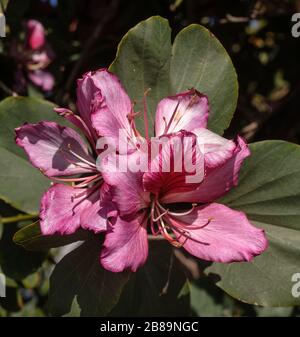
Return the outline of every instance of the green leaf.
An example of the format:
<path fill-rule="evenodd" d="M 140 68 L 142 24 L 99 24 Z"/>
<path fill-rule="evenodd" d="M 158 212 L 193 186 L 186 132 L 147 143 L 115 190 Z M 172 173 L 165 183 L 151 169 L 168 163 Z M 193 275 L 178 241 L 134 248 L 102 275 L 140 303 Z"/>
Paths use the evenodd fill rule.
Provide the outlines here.
<path fill-rule="evenodd" d="M 207 284 L 201 280 L 196 283 L 195 281 L 190 283 L 191 305 L 192 310 L 194 315 L 200 317 L 209 317 L 213 316 L 215 317 L 224 316 L 223 309 L 224 311 L 224 305 L 222 300 L 222 296 L 218 293 L 223 291 L 221 290 L 211 283 L 207 282 Z M 214 286 L 217 290 L 213 288 Z"/>
<path fill-rule="evenodd" d="M 65 124 L 62 118 L 57 115 L 53 110 L 55 106 L 51 103 L 46 101 L 32 98 L 18 97 L 10 97 L 0 102 L 0 158 L 2 167 L 0 177 L 0 198 L 18 209 L 28 213 L 37 213 L 39 208 L 39 201 L 42 194 L 50 184 L 49 180 L 30 164 L 23 150 L 15 144 L 15 136 L 14 129 L 26 122 L 31 123 L 36 123 L 42 120 L 50 120 Z"/>
<path fill-rule="evenodd" d="M 171 69 L 170 71 L 172 92 L 178 92 L 183 91 L 189 88 L 194 87 L 208 96 L 210 105 L 210 111 L 208 128 L 216 133 L 223 134 L 224 130 L 228 127 L 236 107 L 238 95 L 238 85 L 236 72 L 229 56 L 222 45 L 213 34 L 204 27 L 196 24 L 192 24 L 180 32 L 176 37 L 173 45 L 172 54 Z"/>
<path fill-rule="evenodd" d="M 17 228 L 17 223 L 4 226 L 3 234 L 0 241 L 0 267 L 2 271 L 6 276 L 19 281 L 23 280 L 24 278 L 33 273 L 41 266 L 46 256 L 45 253 L 32 252 L 24 250 L 22 247 L 16 245 L 12 240 L 13 235 Z"/>
<path fill-rule="evenodd" d="M 51 235 L 42 235 L 39 223 L 34 223 L 23 227 L 18 231 L 14 234 L 13 241 L 17 244 L 23 246 L 25 249 L 35 251 L 43 251 L 48 250 L 52 248 L 60 247 L 78 241 L 82 241 L 86 240 L 91 237 L 92 234 L 88 231 L 82 230 L 80 229 L 73 234 L 67 235 L 57 235 L 59 234 Z"/>
<path fill-rule="evenodd" d="M 131 275 L 131 279 L 126 286 L 118 304 L 111 313 L 112 316 L 185 316 L 190 315 L 190 303 L 189 288 L 187 283 L 187 279 L 177 259 L 173 254 L 173 249 L 167 242 L 157 241 L 151 241 L 149 249 L 149 255 L 145 266 L 141 267 L 136 273 Z"/>
<path fill-rule="evenodd" d="M 219 41 L 206 29 L 199 25 L 191 25 L 181 31 L 177 36 L 172 47 L 171 42 L 171 31 L 167 20 L 156 16 L 143 21 L 130 30 L 120 42 L 116 58 L 109 69 L 119 76 L 130 97 L 137 102 L 136 107 L 138 111 L 143 109 L 142 99 L 146 89 L 152 88 L 147 96 L 149 119 L 151 127 L 155 118 L 156 106 L 161 99 L 193 87 L 208 95 L 210 101 L 211 111 L 209 122 L 209 129 L 221 134 L 228 126 L 236 106 L 238 91 L 238 86 L 236 72 L 228 55 Z M 137 121 L 138 129 L 143 130 L 143 123 L 142 118 Z M 149 133 L 153 135 L 151 128 Z"/>
<path fill-rule="evenodd" d="M 256 307 L 257 316 L 260 317 L 288 317 L 292 315 L 293 309 L 292 307 L 277 307 L 279 308 Z"/>
<path fill-rule="evenodd" d="M 105 270 L 100 266 L 99 256 L 101 246 L 99 238 L 97 237 L 87 241 L 67 255 L 57 264 L 50 278 L 49 305 L 50 314 L 54 316 L 60 316 L 68 314 L 71 310 L 74 303 L 75 295 L 81 311 L 81 316 L 105 316 L 111 311 L 118 301 L 124 286 L 127 282 L 130 274 L 126 272 L 122 273 L 112 273 Z"/>
<path fill-rule="evenodd" d="M 136 102 L 136 111 L 143 111 L 143 97 L 145 92 L 150 88 L 152 89 L 147 95 L 148 112 L 151 135 L 153 134 L 153 128 L 157 103 L 164 97 L 171 93 L 169 75 L 171 52 L 171 30 L 167 20 L 156 16 L 141 22 L 129 31 L 122 39 L 118 47 L 116 58 L 110 67 L 110 70 L 117 74 L 132 100 Z M 137 125 L 140 131 L 144 131 L 143 118 L 137 119 Z"/>
<path fill-rule="evenodd" d="M 232 208 L 244 211 L 253 224 L 265 229 L 269 242 L 269 247 L 262 255 L 257 257 L 250 263 L 242 263 L 222 264 L 214 263 L 206 269 L 206 273 L 210 274 L 218 280 L 217 284 L 232 296 L 248 303 L 266 306 L 291 306 L 300 304 L 300 298 L 292 296 L 292 288 L 295 283 L 292 282 L 292 275 L 299 272 L 300 244 L 300 146 L 282 141 L 266 141 L 253 144 L 250 147 L 252 154 L 245 162 L 241 171 L 239 185 L 219 201 Z"/>

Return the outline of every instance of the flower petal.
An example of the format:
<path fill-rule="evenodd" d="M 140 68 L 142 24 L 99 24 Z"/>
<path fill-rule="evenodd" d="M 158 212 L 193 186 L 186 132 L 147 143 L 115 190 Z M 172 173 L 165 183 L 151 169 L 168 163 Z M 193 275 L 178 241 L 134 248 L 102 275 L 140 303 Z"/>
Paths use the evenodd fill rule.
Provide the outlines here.
<path fill-rule="evenodd" d="M 92 230 L 96 233 L 106 230 L 106 218 L 101 215 L 100 196 L 100 189 L 86 188 L 75 188 L 67 185 L 59 184 L 54 184 L 43 196 L 41 201 L 40 218 L 41 230 L 44 235 L 50 235 L 55 233 L 64 234 L 72 234 L 80 227 Z"/>
<path fill-rule="evenodd" d="M 31 81 L 37 86 L 39 87 L 44 91 L 50 91 L 53 89 L 55 82 L 53 75 L 49 72 L 43 70 L 37 69 L 39 70 L 36 70 L 28 72 L 28 76 Z"/>
<path fill-rule="evenodd" d="M 103 171 L 101 172 L 105 182 L 111 186 L 112 201 L 116 204 L 118 210 L 121 215 L 130 214 L 134 214 L 140 210 L 148 206 L 150 201 L 150 194 L 143 190 L 142 180 L 143 172 L 132 172 L 128 167 L 124 173 L 116 167 L 114 162 L 113 157 L 108 156 L 107 161 L 105 167 L 105 172 Z M 124 158 L 129 161 L 133 161 L 139 156 L 137 151 L 129 155 L 118 155 L 119 163 Z"/>
<path fill-rule="evenodd" d="M 77 106 L 81 117 L 87 126 L 89 130 L 93 133 L 94 138 L 96 138 L 96 133 L 94 129 L 91 122 L 91 115 L 93 104 L 94 97 L 96 96 L 99 91 L 94 82 L 91 72 L 87 72 L 89 73 L 84 74 L 82 78 L 77 80 L 77 91 L 76 89 L 77 97 Z"/>
<path fill-rule="evenodd" d="M 191 90 L 172 96 L 165 98 L 159 102 L 156 112 L 155 131 L 156 136 L 160 136 L 164 134 L 176 132 L 181 130 L 192 131 L 198 128 L 205 128 L 207 124 L 209 110 L 208 97 L 191 88 Z"/>
<path fill-rule="evenodd" d="M 224 164 L 227 160 L 231 158 L 236 148 L 235 142 L 222 137 L 215 133 L 209 130 L 204 128 L 193 130 L 193 132 L 197 137 L 197 142 L 200 147 L 203 148 L 203 152 L 205 157 L 205 167 L 215 167 Z"/>
<path fill-rule="evenodd" d="M 151 158 L 155 157 L 151 160 L 149 172 L 144 173 L 143 178 L 143 185 L 145 190 L 157 194 L 162 198 L 171 193 L 181 193 L 193 190 L 199 186 L 204 176 L 204 165 L 203 156 L 201 150 L 197 145 L 197 140 L 195 134 L 187 131 L 180 131 L 175 133 L 162 136 L 151 141 Z M 157 148 L 153 152 L 154 146 Z M 193 180 L 189 180 L 188 178 L 193 178 Z M 193 166 L 189 166 L 192 162 Z"/>
<path fill-rule="evenodd" d="M 91 145 L 95 148 L 95 139 L 93 138 L 93 134 L 92 130 L 90 130 L 86 124 L 80 116 L 75 114 L 70 110 L 65 108 L 54 108 L 54 111 L 64 118 L 66 119 L 78 128 L 85 134 Z"/>
<path fill-rule="evenodd" d="M 88 148 L 79 134 L 72 129 L 67 127 L 63 127 L 53 122 L 41 122 L 37 124 L 26 124 L 16 129 L 16 143 L 25 150 L 32 164 L 39 169 L 46 175 L 50 177 L 56 176 L 80 174 L 93 171 L 88 164 L 80 160 L 69 151 L 72 151 L 89 162 L 93 163 L 94 159 L 88 154 Z"/>
<path fill-rule="evenodd" d="M 28 46 L 32 49 L 35 50 L 41 48 L 45 43 L 45 33 L 43 25 L 38 21 L 36 20 L 29 20 L 26 24 L 27 32 L 26 41 Z"/>
<path fill-rule="evenodd" d="M 147 217 L 144 212 L 128 219 L 118 217 L 110 219 L 108 229 L 106 235 L 104 245 L 101 254 L 100 260 L 103 267 L 113 272 L 121 272 L 128 269 L 134 272 L 145 263 L 148 255 L 148 245 L 146 225 Z"/>
<path fill-rule="evenodd" d="M 249 222 L 245 214 L 231 209 L 221 204 L 214 203 L 206 206 L 198 207 L 189 215 L 178 217 L 168 217 L 168 221 L 173 227 L 178 240 L 188 252 L 197 257 L 204 260 L 226 263 L 242 261 L 251 261 L 255 256 L 259 255 L 267 248 L 268 244 L 263 230 L 255 227 Z"/>
<path fill-rule="evenodd" d="M 77 96 L 78 100 L 77 102 L 81 117 L 90 128 L 93 126 L 99 136 L 114 137 L 118 139 L 119 133 L 119 129 L 124 129 L 131 137 L 131 131 L 130 124 L 127 117 L 132 111 L 132 104 L 129 97 L 117 77 L 111 73 L 106 69 L 100 69 L 94 72 L 88 72 L 78 81 Z"/>
<path fill-rule="evenodd" d="M 231 158 L 226 161 L 225 163 L 214 168 L 208 169 L 202 182 L 196 189 L 185 193 L 170 193 L 164 196 L 161 201 L 164 203 L 175 203 L 179 202 L 206 203 L 211 202 L 227 193 L 232 187 L 237 185 L 239 173 L 240 169 L 245 158 L 249 156 L 250 152 L 246 143 L 241 137 L 238 137 L 236 147 Z"/>
<path fill-rule="evenodd" d="M 102 69 L 93 74 L 95 84 L 99 90 L 98 94 L 94 99 L 94 103 L 93 112 L 91 117 L 93 126 L 96 129 L 99 136 L 114 137 L 115 139 L 119 139 L 119 129 L 125 130 L 129 137 L 133 136 L 128 118 L 127 116 L 131 114 L 132 110 L 132 104 L 130 99 L 119 80 L 116 76 L 104 69 Z"/>

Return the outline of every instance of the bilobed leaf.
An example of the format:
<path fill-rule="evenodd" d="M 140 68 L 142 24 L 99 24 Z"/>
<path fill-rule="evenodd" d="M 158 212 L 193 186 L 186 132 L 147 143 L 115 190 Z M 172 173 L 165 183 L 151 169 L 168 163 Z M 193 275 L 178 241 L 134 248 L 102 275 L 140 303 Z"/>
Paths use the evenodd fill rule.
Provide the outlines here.
<path fill-rule="evenodd" d="M 137 101 L 136 110 L 143 110 L 142 99 L 146 89 L 152 88 L 147 96 L 148 108 L 150 116 L 150 122 L 155 120 L 156 105 L 163 97 L 181 92 L 193 87 L 208 95 L 211 109 L 209 124 L 210 129 L 221 134 L 228 126 L 236 106 L 238 91 L 237 75 L 229 56 L 219 41 L 205 28 L 199 25 L 191 25 L 181 31 L 177 36 L 172 47 L 171 42 L 171 31 L 167 20 L 156 16 L 143 21 L 129 31 L 120 42 L 116 58 L 110 68 L 121 80 L 131 98 Z M 139 130 L 143 132 L 143 120 L 139 119 L 138 124 Z"/>
<path fill-rule="evenodd" d="M 155 116 L 156 106 L 159 100 L 171 93 L 170 86 L 169 75 L 171 52 L 171 30 L 167 20 L 157 16 L 141 22 L 129 31 L 122 39 L 118 47 L 116 58 L 110 67 L 110 70 L 117 74 L 132 100 L 136 101 L 136 111 L 143 111 L 143 96 L 148 89 L 152 89 L 147 93 L 147 102 L 152 135 Z M 137 121 L 137 125 L 140 131 L 144 132 L 143 115 Z"/>
<path fill-rule="evenodd" d="M 54 105 L 47 101 L 32 98 L 18 97 L 10 97 L 0 102 L 0 158 L 1 162 L 0 185 L 0 198 L 18 209 L 28 213 L 38 213 L 40 197 L 50 184 L 49 180 L 30 164 L 23 150 L 15 144 L 15 136 L 14 129 L 20 126 L 26 122 L 31 123 L 36 123 L 43 120 L 49 120 L 64 124 L 64 120 L 53 111 Z"/>
<path fill-rule="evenodd" d="M 228 127 L 236 108 L 238 93 L 238 85 L 236 72 L 229 56 L 222 45 L 213 34 L 204 27 L 197 24 L 192 24 L 180 32 L 176 37 L 173 46 L 170 74 L 171 82 L 171 87 L 173 92 L 180 92 L 193 87 L 197 89 L 208 96 L 210 107 L 209 121 L 208 128 L 216 133 L 223 134 L 224 130 Z"/>
<path fill-rule="evenodd" d="M 250 263 L 242 263 L 222 264 L 214 263 L 206 269 L 206 273 L 216 276 L 220 280 L 216 283 L 232 296 L 248 303 L 266 306 L 291 306 L 300 304 L 300 298 L 292 296 L 292 275 L 299 272 L 300 250 L 300 146 L 282 141 L 266 141 L 253 144 L 250 147 L 252 154 L 245 162 L 241 170 L 239 185 L 219 201 L 232 208 L 244 211 L 254 225 L 265 229 L 269 242 L 269 247 L 263 254 L 257 257 Z"/>
<path fill-rule="evenodd" d="M 50 278 L 49 307 L 50 314 L 54 316 L 60 316 L 68 314 L 72 308 L 75 297 L 80 308 L 81 316 L 105 316 L 111 311 L 118 301 L 124 286 L 127 282 L 130 275 L 128 272 L 118 273 L 112 273 L 107 271 L 101 267 L 99 258 L 101 245 L 99 239 L 97 237 L 86 241 L 80 246 L 64 257 L 56 266 Z"/>
<path fill-rule="evenodd" d="M 87 240 L 92 234 L 88 231 L 80 229 L 73 234 L 67 235 L 61 235 L 57 234 L 53 235 L 42 235 L 39 223 L 34 223 L 23 227 L 18 231 L 14 234 L 13 241 L 17 244 L 23 246 L 25 249 L 35 251 L 43 251 L 52 248 L 60 247 L 74 242 Z"/>

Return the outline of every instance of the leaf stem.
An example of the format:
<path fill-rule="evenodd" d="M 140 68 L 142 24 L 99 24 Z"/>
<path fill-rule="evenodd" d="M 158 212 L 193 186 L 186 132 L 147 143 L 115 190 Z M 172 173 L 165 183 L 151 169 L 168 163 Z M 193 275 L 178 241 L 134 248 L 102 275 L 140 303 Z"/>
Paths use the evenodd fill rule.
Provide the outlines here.
<path fill-rule="evenodd" d="M 4 224 L 17 222 L 20 221 L 27 220 L 31 220 L 38 217 L 38 214 L 20 214 L 15 216 L 9 217 L 1 217 L 0 215 L 0 223 Z"/>

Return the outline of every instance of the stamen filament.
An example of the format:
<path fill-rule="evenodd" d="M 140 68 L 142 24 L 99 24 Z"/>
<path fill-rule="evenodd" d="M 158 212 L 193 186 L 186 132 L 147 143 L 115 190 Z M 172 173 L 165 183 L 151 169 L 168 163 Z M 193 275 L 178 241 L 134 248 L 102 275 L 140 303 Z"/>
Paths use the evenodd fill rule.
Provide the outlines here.
<path fill-rule="evenodd" d="M 162 217 L 168 213 L 168 210 L 166 210 L 166 211 L 160 214 L 159 215 L 158 217 L 154 218 L 153 219 L 154 223 L 155 222 L 159 221 Z"/>
<path fill-rule="evenodd" d="M 99 175 L 97 176 L 95 177 L 97 178 L 92 178 L 88 179 L 85 181 L 79 184 L 74 186 L 76 188 L 80 188 L 85 187 L 91 184 L 91 183 L 95 183 L 95 182 L 103 180 L 101 179 L 103 178 Z"/>
<path fill-rule="evenodd" d="M 192 213 L 197 205 L 198 204 L 194 203 L 192 204 L 192 208 L 190 210 L 182 212 L 173 212 L 166 209 L 157 201 L 157 206 L 158 204 L 159 208 L 165 212 L 166 212 L 171 215 L 176 217 L 179 216 L 184 216 L 189 214 Z"/>
<path fill-rule="evenodd" d="M 169 214 L 175 216 L 175 217 L 180 216 L 185 216 L 191 214 L 194 210 L 197 205 L 198 204 L 192 204 L 192 208 L 189 210 L 185 212 L 169 212 Z"/>
<path fill-rule="evenodd" d="M 90 166 L 94 168 L 96 168 L 96 165 L 93 163 L 82 157 L 73 151 L 71 149 L 71 144 L 68 144 L 68 148 L 70 153 L 78 159 Z"/>
<path fill-rule="evenodd" d="M 173 121 L 176 114 L 177 110 L 179 106 L 179 103 L 181 102 L 178 102 L 169 121 L 169 122 L 165 131 L 165 133 L 168 133 L 168 131 Z"/>

